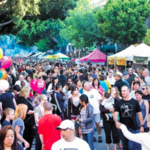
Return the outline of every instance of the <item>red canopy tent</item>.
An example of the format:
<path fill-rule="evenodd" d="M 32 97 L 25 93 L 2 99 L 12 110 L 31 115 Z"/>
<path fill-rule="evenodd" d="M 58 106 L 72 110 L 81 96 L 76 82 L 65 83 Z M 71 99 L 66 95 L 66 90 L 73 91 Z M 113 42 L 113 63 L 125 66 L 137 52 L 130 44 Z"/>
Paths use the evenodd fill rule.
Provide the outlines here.
<path fill-rule="evenodd" d="M 103 53 L 97 49 L 96 49 L 88 55 L 79 59 L 80 62 L 88 62 L 86 61 L 90 60 L 90 62 L 106 62 L 106 58 L 107 56 Z"/>

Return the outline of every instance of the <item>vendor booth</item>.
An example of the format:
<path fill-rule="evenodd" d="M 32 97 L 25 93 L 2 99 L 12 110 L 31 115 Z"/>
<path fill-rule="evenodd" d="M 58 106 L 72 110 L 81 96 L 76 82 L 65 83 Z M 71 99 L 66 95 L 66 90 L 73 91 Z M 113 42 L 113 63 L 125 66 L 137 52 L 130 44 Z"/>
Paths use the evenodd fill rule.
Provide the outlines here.
<path fill-rule="evenodd" d="M 66 60 L 70 60 L 70 57 L 67 56 L 61 53 L 58 53 L 54 55 L 49 55 L 44 58 L 49 59 L 59 59 Z"/>
<path fill-rule="evenodd" d="M 85 63 L 88 61 L 89 61 L 94 64 L 101 63 L 99 64 L 104 64 L 106 62 L 106 58 L 107 56 L 103 53 L 97 49 L 95 49 L 95 50 L 86 56 L 79 59 L 80 62 Z"/>

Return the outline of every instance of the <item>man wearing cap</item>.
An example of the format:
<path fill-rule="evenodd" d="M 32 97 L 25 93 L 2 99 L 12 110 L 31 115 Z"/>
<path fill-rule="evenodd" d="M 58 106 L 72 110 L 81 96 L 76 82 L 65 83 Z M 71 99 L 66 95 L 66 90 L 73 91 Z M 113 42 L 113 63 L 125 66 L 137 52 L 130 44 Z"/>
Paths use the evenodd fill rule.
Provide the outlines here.
<path fill-rule="evenodd" d="M 62 138 L 63 139 L 61 139 L 53 144 L 52 147 L 52 149 L 50 150 L 90 150 L 90 148 L 88 144 L 84 141 L 83 140 L 78 138 L 74 136 L 75 126 L 74 128 L 74 123 L 72 121 L 68 120 L 64 120 L 60 125 L 61 126 L 56 127 L 57 130 L 60 130 Z"/>
<path fill-rule="evenodd" d="M 115 75 L 115 81 L 116 79 L 115 85 L 118 89 L 120 93 L 121 96 L 121 88 L 126 85 L 125 82 L 122 81 L 122 73 L 121 72 L 117 72 Z"/>
<path fill-rule="evenodd" d="M 129 73 L 126 71 L 124 71 L 123 74 L 123 83 L 124 81 L 126 85 L 130 88 L 130 85 L 128 81 L 129 77 Z"/>
<path fill-rule="evenodd" d="M 133 84 L 133 88 L 134 90 L 130 92 L 130 97 L 136 99 L 135 94 L 135 92 L 139 90 L 140 88 L 140 82 L 138 81 L 134 81 Z"/>

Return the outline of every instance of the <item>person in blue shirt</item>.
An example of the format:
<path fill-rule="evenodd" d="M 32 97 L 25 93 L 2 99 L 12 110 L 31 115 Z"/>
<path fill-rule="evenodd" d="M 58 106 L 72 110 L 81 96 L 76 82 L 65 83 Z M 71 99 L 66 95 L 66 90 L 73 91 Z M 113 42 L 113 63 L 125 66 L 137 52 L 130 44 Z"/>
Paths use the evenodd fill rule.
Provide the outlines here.
<path fill-rule="evenodd" d="M 104 82 L 104 78 L 105 80 L 104 75 L 99 75 L 98 77 L 100 84 L 101 87 L 103 88 L 105 92 L 108 92 L 108 88 L 109 89 L 105 81 Z"/>
<path fill-rule="evenodd" d="M 11 122 L 14 118 L 14 113 L 15 113 L 13 109 L 9 108 L 6 108 L 4 111 L 4 113 L 6 117 L 4 121 L 2 123 L 2 127 L 6 126 L 7 125 L 11 125 L 10 120 Z"/>

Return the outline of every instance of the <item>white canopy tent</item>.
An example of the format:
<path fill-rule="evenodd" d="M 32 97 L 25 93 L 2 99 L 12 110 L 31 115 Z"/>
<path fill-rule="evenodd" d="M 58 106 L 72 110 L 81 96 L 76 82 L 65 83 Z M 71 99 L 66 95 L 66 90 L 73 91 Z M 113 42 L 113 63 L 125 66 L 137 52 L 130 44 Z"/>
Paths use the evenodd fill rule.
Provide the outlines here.
<path fill-rule="evenodd" d="M 135 50 L 134 56 L 139 57 L 148 57 L 149 62 L 150 60 L 150 46 L 147 45 L 143 43 L 139 45 L 138 45 Z"/>
<path fill-rule="evenodd" d="M 133 61 L 133 57 L 135 53 L 136 49 L 133 45 L 130 46 L 124 50 L 115 54 L 108 57 L 109 58 L 115 57 L 113 58 L 118 57 L 126 57 L 126 60 L 129 61 Z"/>

